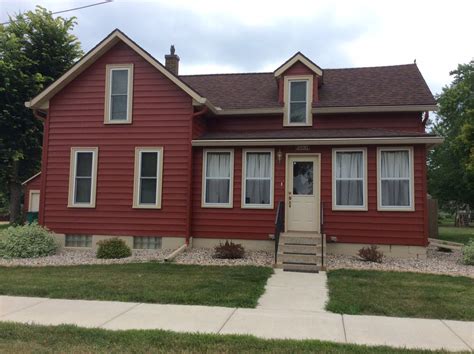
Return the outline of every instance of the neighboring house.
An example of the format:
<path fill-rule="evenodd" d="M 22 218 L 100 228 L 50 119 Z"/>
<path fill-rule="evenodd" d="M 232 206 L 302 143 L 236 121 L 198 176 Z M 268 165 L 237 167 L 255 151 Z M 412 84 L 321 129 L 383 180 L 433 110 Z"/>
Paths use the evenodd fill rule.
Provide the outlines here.
<path fill-rule="evenodd" d="M 436 102 L 415 64 L 391 66 L 324 70 L 299 52 L 273 72 L 257 73 L 198 75 L 178 75 L 179 58 L 172 49 L 164 66 L 120 31 L 116 29 L 54 83 L 26 104 L 45 122 L 42 174 L 31 182 L 40 181 L 39 222 L 57 233 L 67 247 L 90 247 L 104 237 L 121 236 L 134 248 L 174 248 L 191 241 L 194 247 L 211 247 L 226 239 L 233 239 L 250 249 L 274 249 L 275 222 L 278 205 L 284 217 L 279 263 L 319 267 L 322 234 L 326 235 L 327 251 L 354 254 L 365 244 L 378 244 L 387 255 L 423 257 L 428 238 L 426 150 L 441 142 L 441 138 L 425 132 L 428 111 L 436 110 Z M 305 253 L 316 253 L 317 258 L 305 257 Z M 298 245 L 282 245 L 292 239 Z M 27 191 L 38 188 L 27 183 Z M 306 243 L 314 244 L 310 251 Z"/>

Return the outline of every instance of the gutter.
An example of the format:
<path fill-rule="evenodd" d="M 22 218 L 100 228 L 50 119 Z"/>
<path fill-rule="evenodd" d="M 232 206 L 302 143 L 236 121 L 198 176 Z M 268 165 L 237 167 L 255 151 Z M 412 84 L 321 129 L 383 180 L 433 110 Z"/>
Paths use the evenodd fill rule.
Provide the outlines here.
<path fill-rule="evenodd" d="M 192 211 L 193 205 L 192 196 L 193 190 L 192 192 L 193 174 L 193 151 L 192 138 L 194 127 L 194 120 L 198 117 L 206 114 L 209 110 L 208 106 L 204 106 L 201 110 L 192 113 L 190 120 L 190 136 L 189 153 L 190 155 L 188 165 L 188 199 L 187 222 L 187 226 L 185 246 L 189 246 L 190 240 L 192 233 Z"/>

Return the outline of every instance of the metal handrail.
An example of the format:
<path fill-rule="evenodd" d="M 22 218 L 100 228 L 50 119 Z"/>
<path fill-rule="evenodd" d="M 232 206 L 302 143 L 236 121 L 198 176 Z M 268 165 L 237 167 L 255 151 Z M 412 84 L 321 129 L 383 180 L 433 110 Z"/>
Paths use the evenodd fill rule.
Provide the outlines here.
<path fill-rule="evenodd" d="M 320 226 L 321 246 L 321 267 L 325 266 L 324 265 L 324 252 L 325 252 L 324 248 L 325 244 L 324 239 L 324 202 L 321 201 L 320 210 Z"/>
<path fill-rule="evenodd" d="M 279 242 L 280 233 L 283 231 L 284 225 L 284 201 L 279 201 L 278 204 L 276 213 L 275 218 L 275 229 L 274 233 L 275 245 L 275 263 L 277 262 L 277 258 Z"/>

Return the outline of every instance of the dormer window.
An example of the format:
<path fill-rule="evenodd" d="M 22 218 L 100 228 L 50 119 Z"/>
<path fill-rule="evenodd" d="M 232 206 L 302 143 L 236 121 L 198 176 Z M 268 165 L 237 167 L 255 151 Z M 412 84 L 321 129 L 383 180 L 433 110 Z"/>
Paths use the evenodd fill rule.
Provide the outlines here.
<path fill-rule="evenodd" d="M 312 105 L 312 94 L 313 76 L 300 76 L 288 77 L 285 77 L 285 117 L 284 126 L 312 126 L 312 115 L 311 111 Z"/>
<path fill-rule="evenodd" d="M 132 120 L 132 108 L 133 86 L 133 64 L 123 64 L 115 65 L 106 65 L 106 86 L 105 109 L 105 117 L 104 122 L 107 124 L 129 124 Z"/>

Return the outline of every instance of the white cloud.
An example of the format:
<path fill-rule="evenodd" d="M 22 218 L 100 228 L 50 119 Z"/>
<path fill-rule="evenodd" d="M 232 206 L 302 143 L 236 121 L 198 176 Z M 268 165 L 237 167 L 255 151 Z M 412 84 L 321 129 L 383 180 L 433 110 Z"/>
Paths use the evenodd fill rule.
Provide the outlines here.
<path fill-rule="evenodd" d="M 136 1 L 116 0 L 112 3 L 65 14 L 78 16 L 78 26 L 75 31 L 87 51 L 114 28 L 119 27 L 158 58 L 162 58 L 171 43 L 177 44 L 177 50 L 182 59 L 181 68 L 187 73 L 273 70 L 297 50 L 301 50 L 323 67 L 388 65 L 410 63 L 416 58 L 419 67 L 433 92 L 438 94 L 442 87 L 450 82 L 449 71 L 455 69 L 459 63 L 468 62 L 474 55 L 472 15 L 474 11 L 474 0 L 442 1 L 402 0 L 395 1 L 354 0 L 284 0 L 174 0 Z M 53 11 L 89 4 L 95 0 L 77 1 L 2 0 L 0 7 L 0 20 L 5 22 L 7 12 L 32 9 L 37 3 Z"/>

